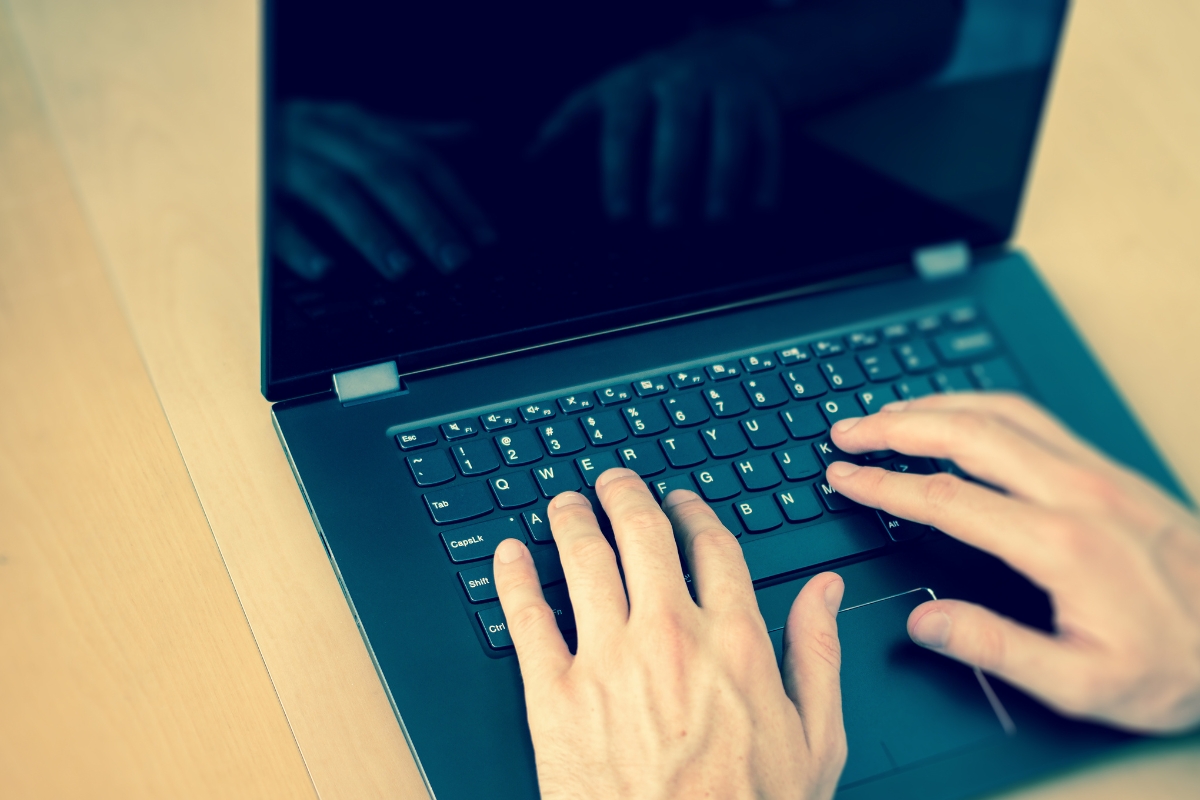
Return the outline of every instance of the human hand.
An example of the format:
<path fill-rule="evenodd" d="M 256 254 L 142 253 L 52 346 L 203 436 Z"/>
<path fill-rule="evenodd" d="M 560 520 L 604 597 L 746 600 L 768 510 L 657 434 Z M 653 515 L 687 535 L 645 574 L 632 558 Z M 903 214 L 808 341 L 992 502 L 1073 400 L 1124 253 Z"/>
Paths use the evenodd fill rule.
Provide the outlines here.
<path fill-rule="evenodd" d="M 468 127 L 455 123 L 421 123 L 392 120 L 347 104 L 291 101 L 278 114 L 279 129 L 272 178 L 278 187 L 320 215 L 384 277 L 395 281 L 418 262 L 409 242 L 439 271 L 451 274 L 472 256 L 472 247 L 491 243 L 496 235 L 486 217 L 429 144 L 465 136 Z M 279 213 L 271 232 L 274 251 L 296 274 L 313 279 L 320 278 L 331 262 L 285 213 Z"/>
<path fill-rule="evenodd" d="M 549 505 L 549 519 L 560 553 L 577 624 L 578 652 L 572 656 L 542 595 L 536 569 L 525 545 L 506 539 L 496 549 L 494 571 L 497 589 L 519 660 L 542 798 L 653 798 L 680 797 L 831 798 L 847 753 L 840 706 L 840 657 L 835 616 L 845 586 L 832 572 L 812 577 L 794 602 L 787 622 L 782 680 L 739 544 L 697 494 L 678 489 L 666 497 L 661 510 L 636 472 L 612 468 L 597 478 L 596 491 L 612 523 L 625 579 L 585 497 L 572 491 L 558 495 Z M 698 600 L 690 598 L 679 559 L 680 548 L 686 553 Z"/>
<path fill-rule="evenodd" d="M 929 476 L 896 473 L 839 462 L 828 467 L 829 484 L 850 499 L 930 526 L 997 556 L 1047 591 L 1053 604 L 1055 630 L 1048 634 L 1025 627 L 979 606 L 954 600 L 936 600 L 915 608 L 907 625 L 915 642 L 1003 678 L 1063 713 L 1137 731 L 1166 733 L 1186 730 L 1200 723 L 1200 526 L 1196 517 L 1147 481 L 1106 458 L 1035 405 L 1015 395 L 959 394 L 928 397 L 885 407 L 879 414 L 838 422 L 832 429 L 833 442 L 850 454 L 889 449 L 909 455 L 950 459 L 963 471 L 994 488 L 943 473 Z"/>

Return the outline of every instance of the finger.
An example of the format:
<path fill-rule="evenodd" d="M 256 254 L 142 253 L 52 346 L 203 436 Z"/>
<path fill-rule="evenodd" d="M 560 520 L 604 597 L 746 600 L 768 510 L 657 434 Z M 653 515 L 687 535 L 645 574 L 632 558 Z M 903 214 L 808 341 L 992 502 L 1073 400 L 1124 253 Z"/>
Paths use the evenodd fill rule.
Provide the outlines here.
<path fill-rule="evenodd" d="M 496 232 L 487 217 L 454 174 L 431 152 L 424 152 L 426 148 L 420 148 L 423 156 L 416 165 L 422 177 L 436 196 L 446 208 L 456 215 L 463 228 L 469 232 L 478 245 L 487 245 L 496 241 Z"/>
<path fill-rule="evenodd" d="M 737 540 L 720 521 L 709 505 L 693 492 L 686 490 L 674 490 L 664 498 L 662 507 L 665 511 L 687 560 L 698 603 L 702 608 L 720 610 L 758 608 L 749 571 Z"/>
<path fill-rule="evenodd" d="M 497 593 L 505 616 L 505 620 L 516 651 L 527 689 L 544 685 L 569 667 L 572 657 L 558 627 L 554 612 L 545 601 L 535 565 L 525 545 L 514 539 L 505 539 L 496 548 L 493 567 Z"/>
<path fill-rule="evenodd" d="M 677 546 L 671 524 L 641 478 L 632 470 L 618 468 L 607 470 L 596 479 L 595 488 L 613 529 L 622 564 L 631 615 L 640 612 L 655 613 L 665 605 L 682 604 L 693 605 L 684 580 Z"/>
<path fill-rule="evenodd" d="M 698 154 L 701 119 L 703 111 L 703 95 L 681 82 L 667 82 L 655 89 L 657 110 L 652 149 L 648 205 L 651 225 L 666 226 L 674 224 L 679 220 L 689 172 L 693 168 Z"/>
<path fill-rule="evenodd" d="M 569 96 L 542 125 L 527 151 L 528 156 L 535 156 L 555 140 L 565 135 L 589 116 L 598 110 L 597 101 L 598 92 L 597 85 L 593 83 Z"/>
<path fill-rule="evenodd" d="M 332 266 L 332 261 L 317 248 L 290 218 L 280 211 L 276 211 L 273 216 L 271 243 L 272 253 L 285 263 L 293 272 L 304 280 L 313 281 L 320 280 Z"/>
<path fill-rule="evenodd" d="M 601 638 L 626 622 L 629 607 L 617 565 L 616 556 L 601 530 L 586 498 L 576 492 L 565 492 L 555 497 L 548 506 L 548 518 L 559 552 L 575 616 L 581 649 L 587 643 Z"/>
<path fill-rule="evenodd" d="M 468 261 L 472 253 L 471 248 L 432 199 L 424 186 L 403 170 L 396 169 L 384 173 L 374 169 L 359 176 L 372 193 L 412 239 L 427 258 L 442 274 L 451 274 Z"/>
<path fill-rule="evenodd" d="M 648 99 L 640 87 L 618 84 L 608 91 L 603 98 L 603 116 L 600 146 L 601 178 L 603 198 L 607 212 L 612 219 L 625 219 L 632 213 L 637 139 L 646 114 Z"/>
<path fill-rule="evenodd" d="M 735 195 L 747 165 L 751 140 L 750 133 L 753 122 L 748 117 L 750 110 L 739 93 L 724 91 L 718 91 L 713 99 L 712 122 L 713 131 L 706 196 L 706 216 L 711 220 L 724 219 L 731 214 Z"/>
<path fill-rule="evenodd" d="M 757 130 L 760 149 L 760 171 L 755 194 L 755 204 L 762 209 L 773 209 L 778 201 L 781 183 L 783 152 L 783 139 L 782 122 L 778 111 L 771 99 L 763 98 L 757 105 Z"/>
<path fill-rule="evenodd" d="M 909 634 L 916 643 L 994 675 L 1036 696 L 1060 710 L 1077 713 L 1084 712 L 1086 700 L 1079 692 L 1084 682 L 1082 678 L 1092 672 L 1097 654 L 1020 624 L 972 603 L 950 600 L 937 600 L 924 603 L 913 610 L 908 619 Z"/>
<path fill-rule="evenodd" d="M 840 675 L 841 655 L 836 616 L 844 591 L 844 583 L 836 573 L 822 573 L 809 580 L 794 601 L 787 620 L 784 639 L 783 674 L 785 690 L 799 711 L 810 749 L 819 754 L 845 761 L 845 736 L 841 705 Z"/>

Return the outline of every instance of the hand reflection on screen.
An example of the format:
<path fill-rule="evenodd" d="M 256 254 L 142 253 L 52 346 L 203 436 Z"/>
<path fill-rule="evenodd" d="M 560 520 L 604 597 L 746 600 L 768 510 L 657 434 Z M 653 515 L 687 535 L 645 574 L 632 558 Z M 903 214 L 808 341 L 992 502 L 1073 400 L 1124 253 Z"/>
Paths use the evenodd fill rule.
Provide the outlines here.
<path fill-rule="evenodd" d="M 389 119 L 348 104 L 293 100 L 280 109 L 276 158 L 272 179 L 278 188 L 318 214 L 386 278 L 393 281 L 424 263 L 444 274 L 452 273 L 469 260 L 475 248 L 490 244 L 497 236 L 486 216 L 434 151 L 434 144 L 463 137 L 470 131 L 467 123 L 418 122 Z M 296 275 L 313 280 L 320 278 L 333 263 L 282 209 L 277 209 L 272 231 L 273 250 Z"/>

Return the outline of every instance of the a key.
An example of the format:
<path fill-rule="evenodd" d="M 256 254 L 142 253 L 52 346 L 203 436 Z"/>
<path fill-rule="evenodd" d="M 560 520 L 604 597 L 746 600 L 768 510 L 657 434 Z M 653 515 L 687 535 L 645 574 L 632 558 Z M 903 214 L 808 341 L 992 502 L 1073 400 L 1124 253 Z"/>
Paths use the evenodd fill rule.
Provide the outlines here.
<path fill-rule="evenodd" d="M 509 516 L 450 530 L 441 531 L 440 536 L 453 563 L 462 563 L 491 557 L 500 541 L 509 538 L 515 538 L 524 543 L 526 538 L 517 516 Z"/>
<path fill-rule="evenodd" d="M 770 496 L 761 496 L 754 498 L 746 498 L 734 504 L 734 508 L 739 517 L 744 528 L 750 533 L 764 533 L 779 527 L 783 523 L 783 519 L 777 506 Z"/>
<path fill-rule="evenodd" d="M 601 406 L 617 405 L 628 401 L 631 397 L 629 389 L 624 385 L 617 385 L 596 390 L 595 394 Z"/>
<path fill-rule="evenodd" d="M 1016 390 L 1020 388 L 1020 381 L 1011 365 L 1004 358 L 996 358 L 989 361 L 971 366 L 968 371 L 973 382 L 982 391 Z"/>
<path fill-rule="evenodd" d="M 530 404 L 520 408 L 519 412 L 522 418 L 527 422 L 536 422 L 554 417 L 556 413 L 553 407 L 547 404 Z"/>
<path fill-rule="evenodd" d="M 838 391 L 853 389 L 865 383 L 865 376 L 855 363 L 848 357 L 828 359 L 820 364 L 821 371 L 831 389 Z"/>
<path fill-rule="evenodd" d="M 442 434 L 448 442 L 477 435 L 479 429 L 477 423 L 471 419 L 464 419 L 456 421 L 442 424 L 440 427 Z"/>
<path fill-rule="evenodd" d="M 805 399 L 818 397 L 824 395 L 828 390 L 825 382 L 818 375 L 816 365 L 803 365 L 784 371 L 779 375 L 794 399 Z"/>
<path fill-rule="evenodd" d="M 817 441 L 813 446 L 813 451 L 824 465 L 828 466 L 836 461 L 843 461 L 855 464 L 861 464 L 862 460 L 861 456 L 844 452 L 833 443 L 831 439 L 826 437 Z"/>
<path fill-rule="evenodd" d="M 717 503 L 711 506 L 718 519 L 727 530 L 736 537 L 740 538 L 743 532 L 743 527 L 740 521 L 740 515 L 736 512 L 731 504 L 725 503 Z"/>
<path fill-rule="evenodd" d="M 664 500 L 667 494 L 677 489 L 683 489 L 695 491 L 695 487 L 690 478 L 687 474 L 683 474 L 652 481 L 652 486 L 657 498 L 660 503 Z"/>
<path fill-rule="evenodd" d="M 860 350 L 877 346 L 879 340 L 877 334 L 867 331 L 851 333 L 846 340 L 852 350 Z"/>
<path fill-rule="evenodd" d="M 794 489 L 787 489 L 774 493 L 774 497 L 787 521 L 793 523 L 799 523 L 817 518 L 823 513 L 820 505 L 813 493 L 799 487 Z"/>
<path fill-rule="evenodd" d="M 423 454 L 408 456 L 405 460 L 418 487 L 432 486 L 447 482 L 453 479 L 456 473 L 444 451 L 434 450 Z"/>
<path fill-rule="evenodd" d="M 748 491 L 759 491 L 775 487 L 781 483 L 783 479 L 780 471 L 770 455 L 764 455 L 753 458 L 733 461 L 734 470 Z"/>
<path fill-rule="evenodd" d="M 937 368 L 938 362 L 924 341 L 918 340 L 898 345 L 894 351 L 905 371 L 909 373 L 921 373 Z"/>
<path fill-rule="evenodd" d="M 585 449 L 586 442 L 579 428 L 565 420 L 560 424 L 548 424 L 539 426 L 538 431 L 547 453 L 553 456 L 563 456 L 573 454 Z"/>
<path fill-rule="evenodd" d="M 460 472 L 465 476 L 469 476 L 485 474 L 498 469 L 500 465 L 496 452 L 486 440 L 477 440 L 452 446 L 451 451 L 458 465 Z"/>
<path fill-rule="evenodd" d="M 614 445 L 623 441 L 628 437 L 627 429 L 621 423 L 616 413 L 611 411 L 584 415 L 580 420 L 587 438 L 593 445 L 600 446 Z"/>
<path fill-rule="evenodd" d="M 590 453 L 584 456 L 575 459 L 575 464 L 587 487 L 594 488 L 596 479 L 600 474 L 609 469 L 620 466 L 614 452 L 607 450 Z"/>
<path fill-rule="evenodd" d="M 874 350 L 857 354 L 857 361 L 870 381 L 889 381 L 898 378 L 902 371 L 900 366 L 892 354 L 885 350 Z"/>
<path fill-rule="evenodd" d="M 564 414 L 573 414 L 591 410 L 594 406 L 592 399 L 586 395 L 570 395 L 558 399 L 557 403 L 559 407 Z"/>
<path fill-rule="evenodd" d="M 933 341 L 933 346 L 938 355 L 945 363 L 956 364 L 977 360 L 990 354 L 996 349 L 996 341 L 991 332 L 982 327 L 948 333 L 937 337 Z"/>
<path fill-rule="evenodd" d="M 759 449 L 775 447 L 787 441 L 788 434 L 778 416 L 764 416 L 743 420 L 740 424 L 752 447 Z"/>
<path fill-rule="evenodd" d="M 774 458 L 788 481 L 797 481 L 806 479 L 819 475 L 822 469 L 812 450 L 802 447 L 796 447 L 775 453 Z"/>
<path fill-rule="evenodd" d="M 726 418 L 743 414 L 749 410 L 749 401 L 743 392 L 738 391 L 736 386 L 720 388 L 711 387 L 705 390 L 703 394 L 713 416 L 719 418 Z"/>
<path fill-rule="evenodd" d="M 579 478 L 571 464 L 564 462 L 548 464 L 534 468 L 531 472 L 543 496 L 547 498 L 552 498 L 558 494 L 567 491 L 577 491 L 581 488 Z"/>
<path fill-rule="evenodd" d="M 678 389 L 683 389 L 701 385 L 706 381 L 702 372 L 693 370 L 673 372 L 670 376 L 671 383 Z"/>
<path fill-rule="evenodd" d="M 730 499 L 741 493 L 742 487 L 727 464 L 717 464 L 708 469 L 693 471 L 692 476 L 706 501 L 713 502 Z"/>
<path fill-rule="evenodd" d="M 895 401 L 895 393 L 885 386 L 863 390 L 856 393 L 857 400 L 864 413 L 869 414 L 875 413 L 887 403 Z"/>
<path fill-rule="evenodd" d="M 527 509 L 521 513 L 522 522 L 531 539 L 535 542 L 544 543 L 553 541 L 553 536 L 548 522 L 547 505 L 544 503 L 531 509 Z"/>
<path fill-rule="evenodd" d="M 480 416 L 480 421 L 485 431 L 493 432 L 513 427 L 517 424 L 516 415 L 509 412 L 495 412 Z"/>
<path fill-rule="evenodd" d="M 742 381 L 742 385 L 751 403 L 758 409 L 777 407 L 786 403 L 788 398 L 785 392 L 776 382 L 770 381 L 765 377 L 751 379 Z"/>
<path fill-rule="evenodd" d="M 695 466 L 707 460 L 707 454 L 701 445 L 695 433 L 688 431 L 681 431 L 658 441 L 667 460 L 672 467 L 677 469 Z"/>
<path fill-rule="evenodd" d="M 706 367 L 705 370 L 711 380 L 716 381 L 728 380 L 740 376 L 741 370 L 735 362 L 720 362 Z"/>
<path fill-rule="evenodd" d="M 422 496 L 434 522 L 438 524 L 449 524 L 463 521 L 489 513 L 495 508 L 490 494 L 483 481 L 454 485 L 441 489 L 424 493 Z"/>
<path fill-rule="evenodd" d="M 759 354 L 741 358 L 741 364 L 745 372 L 754 373 L 772 370 L 776 365 L 775 360 L 768 354 Z"/>
<path fill-rule="evenodd" d="M 494 441 L 504 463 L 509 466 L 523 465 L 539 461 L 543 456 L 542 448 L 539 446 L 538 437 L 533 430 L 523 429 L 495 437 Z"/>
<path fill-rule="evenodd" d="M 790 436 L 795 439 L 804 439 L 820 435 L 826 432 L 827 426 L 815 403 L 796 406 L 779 412 L 779 417 L 787 429 Z"/>
<path fill-rule="evenodd" d="M 810 356 L 807 351 L 799 347 L 790 347 L 776 352 L 778 363 L 783 366 L 788 366 L 804 362 L 810 360 Z"/>
<path fill-rule="evenodd" d="M 855 504 L 843 495 L 839 493 L 825 481 L 819 481 L 813 485 L 815 492 L 827 509 L 833 512 L 843 512 L 855 507 Z"/>
<path fill-rule="evenodd" d="M 401 450 L 414 450 L 434 444 L 438 441 L 437 431 L 432 426 L 411 431 L 408 431 L 397 434 L 395 438 Z"/>
<path fill-rule="evenodd" d="M 478 611 L 476 615 L 479 623 L 484 632 L 489 647 L 495 650 L 511 649 L 513 644 L 502 608 L 498 605 Z"/>
<path fill-rule="evenodd" d="M 960 368 L 950 368 L 935 372 L 929 378 L 938 392 L 947 393 L 970 391 L 974 389 L 964 369 Z"/>
<path fill-rule="evenodd" d="M 893 387 L 896 395 L 903 400 L 912 400 L 932 394 L 933 390 L 928 378 L 922 377 L 915 377 L 910 379 L 897 382 Z"/>
<path fill-rule="evenodd" d="M 660 449 L 652 442 L 635 442 L 621 446 L 617 452 L 624 467 L 632 470 L 643 478 L 650 477 L 664 471 L 667 465 Z"/>
<path fill-rule="evenodd" d="M 506 510 L 521 507 L 535 502 L 539 499 L 536 490 L 529 476 L 523 472 L 513 472 L 508 474 L 489 479 L 488 483 L 499 507 Z"/>
<path fill-rule="evenodd" d="M 698 394 L 683 394 L 664 398 L 661 402 L 668 416 L 673 424 L 678 427 L 687 427 L 701 424 L 707 421 L 710 417 L 707 406 Z"/>
<path fill-rule="evenodd" d="M 632 384 L 634 389 L 638 396 L 644 398 L 666 393 L 668 388 L 665 380 L 660 378 L 652 378 L 636 381 Z"/>
<path fill-rule="evenodd" d="M 728 423 L 721 425 L 701 428 L 701 438 L 711 455 L 716 458 L 727 458 L 743 454 L 748 448 L 748 442 L 736 423 Z"/>
<path fill-rule="evenodd" d="M 845 348 L 840 341 L 833 339 L 816 341 L 810 345 L 813 354 L 819 358 L 823 358 L 843 353 Z"/>
<path fill-rule="evenodd" d="M 650 403 L 624 407 L 622 410 L 625 420 L 632 433 L 635 437 L 644 437 L 663 433 L 668 429 L 669 423 L 665 411 L 658 405 Z"/>

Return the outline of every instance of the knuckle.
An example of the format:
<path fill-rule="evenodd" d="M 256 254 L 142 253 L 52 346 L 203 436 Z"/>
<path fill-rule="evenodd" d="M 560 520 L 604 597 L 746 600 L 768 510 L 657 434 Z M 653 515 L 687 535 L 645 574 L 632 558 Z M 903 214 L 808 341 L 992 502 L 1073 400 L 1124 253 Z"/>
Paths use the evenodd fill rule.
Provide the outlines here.
<path fill-rule="evenodd" d="M 567 557 L 576 562 L 584 563 L 612 557 L 612 550 L 607 541 L 600 534 L 588 534 L 574 539 L 564 546 L 560 543 L 560 551 L 565 550 Z"/>
<path fill-rule="evenodd" d="M 1001 669 L 1006 662 L 1007 656 L 1007 642 L 1003 634 L 997 627 L 981 627 L 977 634 L 975 661 L 977 666 L 984 670 L 993 671 Z"/>
<path fill-rule="evenodd" d="M 923 498 L 927 506 L 936 514 L 952 507 L 961 493 L 963 486 L 963 481 L 958 477 L 948 473 L 939 473 L 927 477 L 924 482 L 923 491 Z"/>
<path fill-rule="evenodd" d="M 717 522 L 714 526 L 699 531 L 692 536 L 690 544 L 693 551 L 705 551 L 717 555 L 726 555 L 741 554 L 741 546 L 729 532 Z"/>
<path fill-rule="evenodd" d="M 545 602 L 525 604 L 504 616 L 510 629 L 520 631 L 530 630 L 544 625 L 548 622 L 552 622 L 553 612 Z"/>
<path fill-rule="evenodd" d="M 828 631 L 821 631 L 813 634 L 807 639 L 806 648 L 809 653 L 819 659 L 834 670 L 840 670 L 841 658 L 840 643 L 836 635 Z"/>
<path fill-rule="evenodd" d="M 627 530 L 633 532 L 644 533 L 657 531 L 669 525 L 664 515 L 656 508 L 639 508 L 620 515 L 618 519 L 614 519 L 614 523 L 619 522 Z"/>

